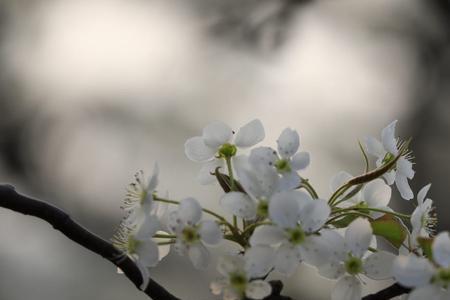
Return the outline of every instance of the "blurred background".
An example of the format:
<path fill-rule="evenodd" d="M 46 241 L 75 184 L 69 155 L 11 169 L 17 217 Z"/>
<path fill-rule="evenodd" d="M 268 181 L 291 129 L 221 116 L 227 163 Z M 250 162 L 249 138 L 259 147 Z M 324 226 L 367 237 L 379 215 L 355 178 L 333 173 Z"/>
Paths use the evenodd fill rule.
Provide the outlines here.
<path fill-rule="evenodd" d="M 355 0 L 325 1 L 301 0 L 59 0 L 0 0 L 0 181 L 15 184 L 19 191 L 47 200 L 69 212 L 75 220 L 106 239 L 110 238 L 123 215 L 120 209 L 126 186 L 140 168 L 150 175 L 154 162 L 158 161 L 161 171 L 159 190 L 176 199 L 194 195 L 206 207 L 221 210 L 216 204 L 221 193 L 217 186 L 199 186 L 195 178 L 200 166 L 185 159 L 183 145 L 187 138 L 200 134 L 204 124 L 220 119 L 236 129 L 254 118 L 261 118 L 266 128 L 266 145 L 275 146 L 275 140 L 283 128 L 289 126 L 300 131 L 302 149 L 311 153 L 312 163 L 302 176 L 309 178 L 323 197 L 330 196 L 329 181 L 341 169 L 358 175 L 364 166 L 356 141 L 367 135 L 379 136 L 381 129 L 394 119 L 399 119 L 398 131 L 402 137 L 412 137 L 417 173 L 412 183 L 415 194 L 425 184 L 433 182 L 430 195 L 436 204 L 441 230 L 450 228 L 448 199 L 450 170 L 450 30 L 450 5 L 448 1 L 390 0 L 359 1 Z M 0 300 L 147 299 L 109 263 L 74 244 L 42 221 L 0 209 Z M 214 264 L 205 272 L 196 271 L 187 259 L 172 253 L 152 271 L 153 277 L 176 295 L 188 300 L 216 299 L 208 291 L 209 280 L 217 275 Z M 293 278 L 287 279 L 284 293 L 296 299 L 327 299 L 334 282 L 318 278 L 313 268 L 301 267 Z M 392 207 L 411 211 L 413 205 L 401 199 L 395 189 Z M 390 282 L 375 286 L 369 281 L 366 293 Z"/>

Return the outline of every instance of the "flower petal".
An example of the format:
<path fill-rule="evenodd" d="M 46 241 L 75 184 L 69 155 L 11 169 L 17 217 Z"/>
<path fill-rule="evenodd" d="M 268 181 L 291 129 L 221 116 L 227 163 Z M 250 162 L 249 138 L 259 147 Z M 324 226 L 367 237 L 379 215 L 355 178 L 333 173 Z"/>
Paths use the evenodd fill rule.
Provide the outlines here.
<path fill-rule="evenodd" d="M 216 245 L 221 242 L 223 236 L 222 232 L 220 228 L 216 222 L 211 220 L 204 220 L 206 221 L 202 221 L 200 227 L 199 232 L 201 240 L 205 243 L 209 245 Z"/>
<path fill-rule="evenodd" d="M 409 185 L 407 177 L 397 172 L 396 175 L 395 181 L 397 188 L 399 191 L 403 199 L 408 200 L 412 199 L 414 196 L 414 195 Z"/>
<path fill-rule="evenodd" d="M 367 203 L 369 207 L 373 207 L 388 206 L 391 196 L 391 192 L 392 193 L 391 189 L 383 180 L 378 178 L 366 184 L 363 189 L 363 200 Z"/>
<path fill-rule="evenodd" d="M 337 279 L 343 275 L 345 274 L 345 269 L 343 264 L 339 261 L 332 260 L 327 263 L 318 266 L 318 274 L 322 276 L 329 279 Z"/>
<path fill-rule="evenodd" d="M 178 215 L 182 222 L 189 225 L 193 225 L 197 223 L 201 218 L 202 214 L 202 209 L 199 203 L 196 199 L 192 198 L 186 198 L 182 200 L 181 199 L 178 210 Z"/>
<path fill-rule="evenodd" d="M 247 286 L 245 291 L 246 297 L 253 299 L 258 299 L 256 300 L 262 299 L 270 295 L 272 290 L 271 285 L 268 283 L 262 280 L 256 280 L 249 282 Z"/>
<path fill-rule="evenodd" d="M 391 253 L 383 251 L 379 251 L 368 256 L 364 261 L 364 267 L 365 275 L 370 278 L 376 280 L 381 280 L 388 279 L 392 277 L 392 268 L 393 262 L 396 256 Z"/>
<path fill-rule="evenodd" d="M 230 273 L 232 273 L 238 271 L 243 270 L 243 267 L 244 263 L 243 258 L 239 256 L 225 255 L 224 256 L 220 256 L 218 262 L 217 269 L 219 273 L 226 277 L 228 277 Z"/>
<path fill-rule="evenodd" d="M 403 157 L 400 157 L 397 162 L 396 165 L 397 172 L 398 172 L 403 175 L 409 179 L 411 179 L 413 178 L 415 173 L 412 167 L 413 165 L 410 161 Z"/>
<path fill-rule="evenodd" d="M 241 218 L 248 219 L 254 219 L 256 215 L 256 203 L 247 195 L 243 193 L 239 192 L 231 192 L 224 194 L 222 198 L 220 199 L 220 203 L 228 212 Z"/>
<path fill-rule="evenodd" d="M 361 258 L 368 248 L 371 242 L 372 238 L 372 229 L 370 223 L 366 219 L 358 218 L 352 222 L 348 227 L 345 234 L 345 241 L 347 249 L 355 256 Z"/>
<path fill-rule="evenodd" d="M 215 280 L 210 283 L 210 290 L 212 294 L 216 295 L 220 295 L 223 289 L 228 285 L 228 281 L 224 278 L 220 278 L 222 279 Z"/>
<path fill-rule="evenodd" d="M 202 137 L 198 136 L 199 137 L 194 137 L 187 140 L 184 145 L 185 153 L 188 158 L 193 161 L 197 162 L 201 162 L 209 160 L 213 158 L 216 152 L 216 150 L 212 148 L 207 146 L 204 142 L 204 140 Z"/>
<path fill-rule="evenodd" d="M 445 268 L 449 268 L 450 266 L 450 237 L 448 232 L 440 232 L 435 238 L 432 245 L 433 257 L 433 258 L 441 267 Z"/>
<path fill-rule="evenodd" d="M 296 195 L 296 191 L 287 191 L 274 194 L 269 204 L 269 214 L 272 220 L 277 224 L 282 227 L 287 228 L 291 228 L 296 226 L 299 218 L 299 206 Z"/>
<path fill-rule="evenodd" d="M 207 125 L 203 130 L 202 135 L 205 145 L 206 145 L 214 149 L 216 149 L 222 145 L 230 141 L 232 134 L 232 130 L 229 126 L 222 122 L 215 121 Z"/>
<path fill-rule="evenodd" d="M 292 157 L 291 164 L 292 169 L 296 170 L 298 170 L 296 171 L 305 169 L 309 166 L 310 162 L 310 154 L 307 152 L 298 152 Z"/>
<path fill-rule="evenodd" d="M 336 284 L 331 294 L 331 300 L 360 300 L 362 295 L 362 287 L 360 281 L 356 277 L 347 275 L 340 278 Z"/>
<path fill-rule="evenodd" d="M 153 215 L 145 217 L 145 218 L 143 222 L 139 227 L 136 233 L 136 238 L 141 240 L 146 239 L 150 239 L 160 228 L 160 223 L 157 217 Z"/>
<path fill-rule="evenodd" d="M 300 176 L 294 171 L 290 171 L 292 172 L 283 173 L 281 178 L 279 181 L 279 189 L 282 191 L 292 190 L 297 188 L 300 184 L 301 180 Z"/>
<path fill-rule="evenodd" d="M 368 153 L 375 156 L 379 158 L 385 156 L 386 151 L 380 141 L 373 137 L 369 137 L 371 136 L 364 138 L 365 146 L 367 147 L 365 147 Z"/>
<path fill-rule="evenodd" d="M 150 240 L 146 240 L 144 241 L 139 241 L 136 251 L 137 254 L 140 262 L 143 266 L 150 267 L 156 266 L 159 260 L 159 250 L 157 245 L 154 241 Z"/>
<path fill-rule="evenodd" d="M 269 167 L 273 167 L 275 163 L 278 158 L 276 151 L 270 147 L 259 147 L 252 149 L 248 158 L 251 165 L 255 167 L 264 166 Z"/>
<path fill-rule="evenodd" d="M 260 142 L 264 139 L 265 135 L 264 127 L 259 119 L 256 119 L 251 121 L 239 129 L 239 130 L 235 138 L 235 145 L 243 148 L 250 147 Z"/>
<path fill-rule="evenodd" d="M 417 200 L 419 207 L 423 203 L 428 192 L 431 186 L 431 183 L 425 186 L 418 192 L 417 196 Z"/>
<path fill-rule="evenodd" d="M 330 183 L 330 186 L 331 192 L 334 192 L 340 187 L 344 184 L 348 182 L 349 180 L 353 178 L 353 176 L 349 173 L 344 171 L 340 171 L 333 177 Z"/>
<path fill-rule="evenodd" d="M 307 263 L 314 266 L 319 266 L 325 263 L 329 259 L 330 255 L 330 250 L 329 245 L 325 239 L 324 240 L 322 236 L 313 235 L 305 237 L 305 240 L 299 247 L 302 259 Z"/>
<path fill-rule="evenodd" d="M 285 238 L 283 230 L 276 226 L 268 225 L 263 225 L 258 227 L 257 227 L 253 233 L 250 239 L 250 243 L 252 246 L 259 245 L 275 245 L 281 243 Z"/>
<path fill-rule="evenodd" d="M 394 261 L 392 270 L 394 278 L 402 285 L 408 287 L 414 287 L 421 286 L 425 285 L 429 283 L 432 277 L 434 272 L 434 268 L 428 260 L 428 259 L 421 257 L 417 257 L 414 253 L 406 256 L 402 255 L 397 257 Z"/>
<path fill-rule="evenodd" d="M 250 248 L 246 251 L 245 256 L 245 268 L 247 271 L 248 275 L 252 278 L 262 277 L 268 274 L 273 266 L 273 260 L 275 257 L 275 252 L 273 248 L 269 246 L 262 245 L 258 245 Z"/>
<path fill-rule="evenodd" d="M 213 183 L 216 179 L 216 177 L 210 173 L 214 173 L 214 172 L 217 167 L 221 167 L 225 164 L 223 159 L 214 159 L 212 160 L 204 163 L 197 176 L 197 180 L 198 180 L 200 184 L 205 185 Z"/>
<path fill-rule="evenodd" d="M 395 136 L 395 129 L 397 121 L 398 120 L 395 120 L 392 122 L 382 130 L 381 135 L 381 139 L 384 149 L 394 155 L 398 154 L 397 144 L 397 140 Z"/>
<path fill-rule="evenodd" d="M 292 157 L 297 151 L 299 147 L 299 137 L 298 132 L 289 128 L 287 128 L 283 130 L 283 131 L 280 135 L 277 141 L 278 148 L 278 152 L 281 157 L 286 158 Z"/>
<path fill-rule="evenodd" d="M 325 223 L 331 211 L 331 210 L 326 200 L 320 199 L 316 199 L 303 206 L 300 212 L 300 222 L 302 226 L 305 231 L 310 233 L 316 231 L 322 227 Z"/>
<path fill-rule="evenodd" d="M 289 276 L 293 274 L 296 270 L 300 263 L 301 257 L 298 247 L 293 246 L 287 243 L 281 245 L 278 249 L 276 253 L 276 257 L 274 263 L 275 270 L 285 275 Z"/>
<path fill-rule="evenodd" d="M 210 254 L 209 252 L 203 244 L 199 243 L 189 247 L 188 252 L 189 257 L 195 268 L 199 269 L 203 269 L 207 268 L 208 265 L 210 260 Z"/>
<path fill-rule="evenodd" d="M 420 287 L 412 291 L 409 295 L 408 300 L 422 300 L 426 299 L 431 300 L 445 300 L 449 299 L 450 293 L 447 291 L 443 291 L 439 286 L 435 285 L 425 285 L 427 286 Z"/>

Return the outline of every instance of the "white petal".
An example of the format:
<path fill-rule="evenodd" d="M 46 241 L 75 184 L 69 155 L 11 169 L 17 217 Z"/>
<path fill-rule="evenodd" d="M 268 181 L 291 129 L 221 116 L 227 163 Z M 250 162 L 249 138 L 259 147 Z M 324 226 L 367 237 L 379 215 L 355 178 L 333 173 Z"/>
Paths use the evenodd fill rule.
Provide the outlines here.
<path fill-rule="evenodd" d="M 245 148 L 246 147 L 250 147 L 260 142 L 264 139 L 265 135 L 264 128 L 260 120 L 259 119 L 255 119 L 240 128 L 235 138 L 235 142 L 236 146 Z"/>
<path fill-rule="evenodd" d="M 159 255 L 158 260 L 160 261 L 170 253 L 170 249 L 171 249 L 170 245 L 158 245 L 158 249 Z M 165 242 L 168 240 L 164 238 L 152 238 L 153 241 L 157 243 L 160 242 Z M 157 234 L 168 234 L 168 232 L 160 231 L 158 231 Z"/>
<path fill-rule="evenodd" d="M 373 137 L 366 137 L 364 141 L 365 142 L 366 150 L 369 154 L 373 155 L 379 158 L 382 157 L 384 157 L 386 152 L 382 145 L 380 141 Z"/>
<path fill-rule="evenodd" d="M 299 147 L 299 136 L 297 132 L 296 131 L 289 128 L 285 128 L 279 137 L 277 141 L 278 148 L 278 152 L 281 157 L 286 158 L 292 157 L 297 151 Z"/>
<path fill-rule="evenodd" d="M 223 300 L 241 300 L 242 298 L 240 294 L 233 289 L 228 287 L 224 289 L 223 296 Z"/>
<path fill-rule="evenodd" d="M 433 300 L 448 300 L 448 293 L 446 296 L 444 291 L 442 291 L 440 287 L 436 285 L 425 285 L 427 286 L 420 287 L 416 289 L 411 292 L 408 298 L 408 300 L 426 300 L 424 299 Z"/>
<path fill-rule="evenodd" d="M 222 278 L 222 279 L 215 280 L 210 283 L 210 290 L 212 294 L 216 295 L 220 295 L 223 289 L 228 285 L 228 281 L 226 279 Z"/>
<path fill-rule="evenodd" d="M 224 194 L 222 198 L 220 199 L 220 203 L 228 212 L 241 218 L 248 219 L 254 219 L 256 215 L 256 203 L 247 195 L 243 193 L 239 192 L 231 192 Z"/>
<path fill-rule="evenodd" d="M 209 245 L 217 245 L 221 241 L 223 236 L 219 226 L 218 225 L 215 221 L 210 220 L 206 220 L 201 222 L 199 231 L 200 237 L 202 241 Z"/>
<path fill-rule="evenodd" d="M 148 268 L 140 263 L 141 262 L 137 261 L 136 264 L 140 272 L 143 279 L 143 280 L 139 288 L 143 291 L 145 291 L 150 280 L 150 276 Z"/>
<path fill-rule="evenodd" d="M 296 270 L 300 263 L 301 257 L 298 247 L 296 247 L 286 243 L 286 244 L 281 245 L 278 249 L 276 253 L 276 257 L 274 262 L 275 270 L 285 275 L 289 276 L 293 274 Z"/>
<path fill-rule="evenodd" d="M 232 273 L 238 271 L 243 270 L 244 264 L 243 258 L 239 256 L 224 255 L 224 256 L 219 257 L 217 268 L 218 272 L 227 278 L 231 272 Z"/>
<path fill-rule="evenodd" d="M 433 257 L 433 258 L 441 267 L 445 268 L 449 268 L 450 266 L 450 237 L 448 232 L 440 232 L 435 238 L 432 245 Z"/>
<path fill-rule="evenodd" d="M 152 267 L 156 265 L 158 263 L 159 259 L 159 250 L 157 245 L 154 241 L 150 240 L 145 240 L 147 241 L 140 241 L 137 247 L 136 252 L 139 258 L 140 263 L 144 266 L 148 267 Z"/>
<path fill-rule="evenodd" d="M 408 200 L 412 199 L 414 196 L 412 191 L 409 185 L 407 177 L 397 172 L 395 180 L 396 185 L 403 199 Z"/>
<path fill-rule="evenodd" d="M 388 185 L 392 185 L 395 181 L 396 176 L 396 172 L 397 171 L 394 170 L 390 171 L 384 174 L 383 177 L 386 181 L 386 182 Z"/>
<path fill-rule="evenodd" d="M 397 172 L 398 172 L 408 178 L 411 179 L 413 178 L 415 173 L 411 166 L 413 166 L 411 162 L 405 158 L 404 157 L 400 157 L 397 162 L 396 165 Z"/>
<path fill-rule="evenodd" d="M 397 121 L 398 120 L 395 120 L 382 130 L 381 137 L 382 143 L 385 150 L 393 154 L 393 155 L 397 155 L 398 152 L 396 142 L 397 144 L 397 141 L 395 137 L 395 129 Z"/>
<path fill-rule="evenodd" d="M 200 184 L 205 185 L 210 184 L 216 181 L 216 177 L 210 173 L 214 173 L 217 167 L 221 167 L 225 164 L 223 159 L 214 159 L 205 163 L 204 163 L 197 176 L 197 180 L 198 180 Z"/>
<path fill-rule="evenodd" d="M 290 171 L 292 172 L 283 173 L 281 178 L 279 181 L 279 187 L 281 191 L 284 191 L 296 189 L 300 185 L 301 179 L 299 175 L 294 171 Z"/>
<path fill-rule="evenodd" d="M 431 183 L 425 186 L 418 192 L 417 196 L 417 200 L 419 207 L 423 203 L 428 192 L 431 186 Z"/>
<path fill-rule="evenodd" d="M 327 247 L 330 251 L 330 255 L 329 259 L 332 260 L 343 261 L 347 256 L 347 252 L 345 246 L 345 240 L 343 236 L 338 232 L 335 230 L 327 229 L 325 229 L 320 232 L 321 236 L 322 239 L 327 243 Z"/>
<path fill-rule="evenodd" d="M 291 228 L 296 226 L 299 218 L 299 205 L 297 200 L 296 193 L 292 191 L 288 191 L 286 192 L 281 192 L 274 195 L 273 196 L 269 204 L 269 214 L 272 220 L 276 223 L 282 227 L 287 228 Z"/>
<path fill-rule="evenodd" d="M 189 257 L 195 268 L 200 269 L 204 269 L 208 266 L 210 259 L 210 254 L 206 247 L 204 246 L 200 243 L 199 243 L 189 247 L 188 253 Z"/>
<path fill-rule="evenodd" d="M 246 291 L 245 290 L 246 297 L 253 299 L 262 299 L 270 295 L 272 289 L 270 284 L 262 280 L 254 280 L 247 284 Z"/>
<path fill-rule="evenodd" d="M 186 198 L 182 200 L 181 200 L 179 205 L 178 212 L 179 217 L 185 224 L 192 225 L 196 224 L 201 218 L 202 214 L 202 209 L 199 203 L 196 199 L 192 198 Z"/>
<path fill-rule="evenodd" d="M 381 280 L 388 279 L 392 277 L 392 270 L 393 260 L 397 257 L 391 253 L 383 251 L 379 251 L 368 256 L 364 261 L 364 267 L 365 275 L 375 280 Z"/>
<path fill-rule="evenodd" d="M 366 184 L 363 189 L 363 200 L 367 203 L 369 207 L 373 207 L 388 206 L 391 196 L 391 192 L 392 193 L 391 189 L 383 180 L 378 178 Z"/>
<path fill-rule="evenodd" d="M 428 259 L 422 257 L 418 257 L 413 254 L 406 256 L 401 255 L 397 257 L 394 261 L 392 271 L 395 278 L 400 284 L 409 287 L 415 287 L 424 285 L 429 283 L 432 277 L 434 272 L 434 268 L 428 260 Z"/>
<path fill-rule="evenodd" d="M 245 256 L 245 268 L 247 271 L 248 275 L 252 278 L 262 277 L 266 275 L 270 271 L 273 266 L 273 261 L 275 257 L 275 252 L 273 248 L 269 246 L 259 245 L 250 248 L 246 251 Z"/>
<path fill-rule="evenodd" d="M 345 241 L 347 249 L 356 257 L 362 257 L 367 250 L 371 242 L 372 238 L 372 229 L 370 223 L 366 219 L 358 218 L 352 222 L 348 227 L 345 234 Z"/>
<path fill-rule="evenodd" d="M 275 245 L 281 243 L 285 238 L 283 230 L 282 230 L 276 226 L 268 225 L 264 225 L 257 227 L 253 233 L 250 239 L 250 243 L 252 246 L 259 245 Z"/>
<path fill-rule="evenodd" d="M 339 279 L 334 288 L 331 295 L 331 300 L 360 300 L 362 295 L 362 287 L 360 281 L 356 277 L 352 276 L 344 276 Z"/>
<path fill-rule="evenodd" d="M 156 188 L 158 184 L 159 167 L 157 163 L 155 163 L 154 166 L 152 175 L 149 180 L 147 187 L 147 191 L 149 192 L 153 192 Z"/>
<path fill-rule="evenodd" d="M 143 222 L 139 227 L 139 228 L 136 233 L 136 238 L 140 239 L 141 240 L 146 239 L 150 239 L 160 228 L 160 223 L 157 217 L 152 215 L 145 217 L 144 221 Z"/>
<path fill-rule="evenodd" d="M 185 151 L 186 156 L 192 161 L 201 162 L 209 160 L 213 158 L 216 152 L 216 150 L 206 145 L 202 137 L 194 137 L 189 139 L 188 139 L 184 145 Z"/>
<path fill-rule="evenodd" d="M 348 182 L 349 180 L 353 178 L 353 177 L 350 173 L 343 171 L 341 171 L 335 175 L 332 179 L 330 183 L 331 192 L 334 192 L 340 187 L 344 184 Z"/>
<path fill-rule="evenodd" d="M 303 228 L 307 232 L 312 232 L 316 231 L 322 227 L 325 223 L 331 211 L 331 210 L 326 200 L 320 199 L 315 199 L 317 200 L 310 201 L 307 205 L 303 206 L 300 212 L 300 222 Z"/>
<path fill-rule="evenodd" d="M 203 129 L 202 135 L 205 145 L 215 149 L 228 142 L 229 142 L 232 136 L 232 131 L 230 127 L 224 123 L 215 121 L 209 124 Z"/>
<path fill-rule="evenodd" d="M 269 168 L 256 168 L 251 170 L 249 169 L 242 169 L 238 171 L 240 182 L 244 188 L 247 193 L 256 198 L 262 198 L 269 199 L 274 192 L 278 190 L 279 182 L 279 178 L 277 173 L 275 169 Z"/>
<path fill-rule="evenodd" d="M 291 164 L 292 169 L 297 170 L 302 170 L 308 167 L 310 163 L 310 154 L 307 152 L 298 152 L 292 157 Z"/>
<path fill-rule="evenodd" d="M 318 266 L 318 274 L 322 276 L 329 279 L 337 279 L 345 274 L 346 270 L 345 272 L 344 264 L 339 261 L 335 261 L 333 260 L 322 265 Z"/>
<path fill-rule="evenodd" d="M 273 167 L 275 163 L 278 158 L 276 151 L 270 147 L 258 147 L 253 149 L 252 149 L 248 158 L 250 163 L 251 164 L 255 167 L 261 166 L 272 167 Z"/>
<path fill-rule="evenodd" d="M 302 259 L 307 263 L 314 266 L 319 266 L 325 263 L 329 260 L 330 256 L 330 250 L 329 245 L 325 239 L 321 236 L 312 235 L 306 237 L 305 240 L 299 247 Z"/>

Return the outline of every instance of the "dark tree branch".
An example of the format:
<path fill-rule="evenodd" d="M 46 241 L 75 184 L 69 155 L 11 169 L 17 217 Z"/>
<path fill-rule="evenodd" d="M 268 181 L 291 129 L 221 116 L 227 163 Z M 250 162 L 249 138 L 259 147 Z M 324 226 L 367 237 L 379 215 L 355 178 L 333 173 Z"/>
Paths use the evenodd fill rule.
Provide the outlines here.
<path fill-rule="evenodd" d="M 376 293 L 365 296 L 362 300 L 386 300 L 410 292 L 410 289 L 404 287 L 396 283 Z"/>
<path fill-rule="evenodd" d="M 30 215 L 46 221 L 70 239 L 76 243 L 108 260 L 122 270 L 127 278 L 139 289 L 143 281 L 141 273 L 135 263 L 127 256 L 116 248 L 110 243 L 90 232 L 72 220 L 68 214 L 56 207 L 47 203 L 27 197 L 16 192 L 13 186 L 7 185 L 0 185 L 0 206 L 26 215 Z M 181 300 L 169 292 L 151 278 L 146 288 L 143 292 L 151 298 L 155 300 Z"/>

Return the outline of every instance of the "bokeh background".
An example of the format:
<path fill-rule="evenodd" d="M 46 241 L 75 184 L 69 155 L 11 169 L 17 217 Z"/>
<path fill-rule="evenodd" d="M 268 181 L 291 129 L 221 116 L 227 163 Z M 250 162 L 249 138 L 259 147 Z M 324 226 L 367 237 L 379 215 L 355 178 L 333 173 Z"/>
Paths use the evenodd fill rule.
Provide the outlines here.
<path fill-rule="evenodd" d="M 218 209 L 217 200 L 221 193 L 217 186 L 199 186 L 194 178 L 200 166 L 185 159 L 183 148 L 184 140 L 200 133 L 203 126 L 212 120 L 223 120 L 236 129 L 253 118 L 260 118 L 266 126 L 266 144 L 274 146 L 276 138 L 285 126 L 295 128 L 301 133 L 301 147 L 312 154 L 312 164 L 302 175 L 308 177 L 323 197 L 329 196 L 329 179 L 341 169 L 357 174 L 364 168 L 356 141 L 367 135 L 378 136 L 381 129 L 392 120 L 399 119 L 399 134 L 412 137 L 417 173 L 412 183 L 415 192 L 432 181 L 430 196 L 436 203 L 441 229 L 449 229 L 450 125 L 450 5 L 448 1 L 412 0 L 330 1 L 282 0 L 80 0 L 0 0 L 0 181 L 15 184 L 19 190 L 58 205 L 91 230 L 105 238 L 110 238 L 123 215 L 120 207 L 127 185 L 136 171 L 142 169 L 149 174 L 155 161 L 159 162 L 161 173 L 159 190 L 176 199 L 195 195 L 205 207 Z M 0 300 L 146 299 L 107 262 L 74 244 L 42 221 L 0 209 Z M 185 258 L 170 254 L 152 273 L 154 278 L 175 294 L 187 300 L 215 299 L 208 291 L 208 281 L 217 275 L 214 264 L 205 272 L 196 271 Z M 294 276 L 286 281 L 285 294 L 297 299 L 327 299 L 333 283 L 317 277 L 312 269 L 302 266 Z M 392 206 L 409 211 L 413 208 L 394 192 Z M 378 288 L 368 281 L 367 292 Z"/>

